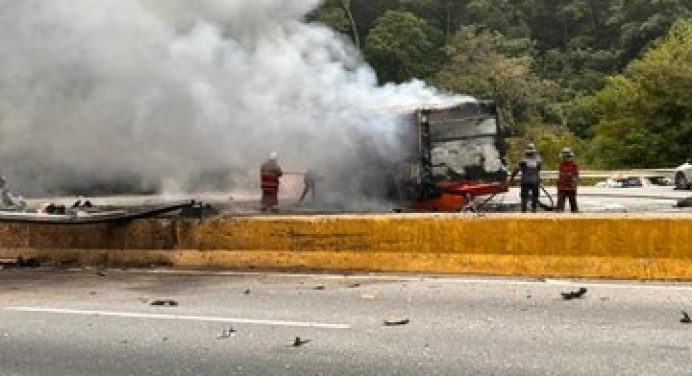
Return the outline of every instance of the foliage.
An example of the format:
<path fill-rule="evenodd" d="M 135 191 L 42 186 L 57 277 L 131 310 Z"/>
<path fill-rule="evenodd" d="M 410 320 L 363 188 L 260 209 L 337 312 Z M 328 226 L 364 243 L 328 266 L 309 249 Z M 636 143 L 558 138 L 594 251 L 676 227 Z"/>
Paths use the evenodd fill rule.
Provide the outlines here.
<path fill-rule="evenodd" d="M 599 167 L 672 166 L 690 154 L 692 97 L 688 30 L 692 15 L 692 2 L 688 0 L 327 0 L 311 17 L 331 26 L 361 43 L 364 57 L 375 69 L 381 82 L 400 82 L 415 78 L 427 80 L 446 90 L 499 100 L 506 120 L 511 125 L 517 146 L 513 150 L 521 152 L 520 144 L 532 139 L 547 148 L 544 154 L 554 154 L 552 148 L 558 144 L 580 148 L 581 162 Z"/>
<path fill-rule="evenodd" d="M 600 164 L 607 167 L 623 166 L 634 167 L 642 167 L 677 164 L 692 154 L 692 22 L 679 21 L 672 28 L 668 36 L 641 58 L 632 62 L 624 74 L 609 78 L 606 86 L 593 97 L 594 111 L 599 119 L 595 129 L 594 150 L 600 157 Z"/>
<path fill-rule="evenodd" d="M 541 94 L 549 91 L 549 85 L 532 72 L 533 60 L 529 54 L 533 44 L 527 39 L 508 39 L 498 32 L 482 30 L 474 26 L 462 28 L 447 46 L 447 62 L 436 76 L 435 81 L 437 85 L 449 91 L 466 93 L 477 97 L 497 99 L 505 112 L 505 119 L 514 126 L 521 120 L 525 120 L 539 112 Z"/>
<path fill-rule="evenodd" d="M 383 82 L 401 82 L 416 78 L 426 78 L 433 74 L 439 67 L 442 57 L 443 38 L 440 32 L 432 27 L 425 21 L 406 11 L 387 11 L 378 21 L 367 37 L 364 52 L 365 56 L 378 73 L 379 79 Z"/>

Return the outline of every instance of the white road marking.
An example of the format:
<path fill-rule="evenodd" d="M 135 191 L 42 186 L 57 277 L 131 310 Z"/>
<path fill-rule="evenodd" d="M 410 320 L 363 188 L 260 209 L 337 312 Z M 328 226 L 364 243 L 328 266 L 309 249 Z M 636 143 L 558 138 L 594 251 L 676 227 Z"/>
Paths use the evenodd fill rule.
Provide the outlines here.
<path fill-rule="evenodd" d="M 166 320 L 179 320 L 209 322 L 220 322 L 242 324 L 250 324 L 310 328 L 333 329 L 350 329 L 350 325 L 342 324 L 291 321 L 238 318 L 225 317 L 203 316 L 195 316 L 171 314 L 160 314 L 125 312 L 120 312 L 93 310 L 83 310 L 52 308 L 28 307 L 4 307 L 3 310 L 7 311 L 56 314 L 98 316 Z"/>

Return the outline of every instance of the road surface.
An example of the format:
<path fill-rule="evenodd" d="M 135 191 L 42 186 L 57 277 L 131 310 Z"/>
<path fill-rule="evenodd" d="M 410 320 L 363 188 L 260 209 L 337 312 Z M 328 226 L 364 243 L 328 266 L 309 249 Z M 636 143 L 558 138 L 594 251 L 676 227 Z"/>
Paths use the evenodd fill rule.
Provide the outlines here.
<path fill-rule="evenodd" d="M 585 281 L 537 280 L 369 275 L 360 276 L 235 273 L 204 274 L 160 271 L 32 270 L 0 270 L 0 375 L 468 375 L 689 375 L 692 368 L 692 324 L 680 324 L 681 310 L 692 311 L 692 284 Z M 564 301 L 559 294 L 582 286 L 589 289 L 583 299 Z M 155 299 L 174 299 L 179 306 L 151 306 Z M 384 326 L 384 320 L 411 320 L 404 326 Z M 299 347 L 291 346 L 297 336 L 309 342 Z"/>

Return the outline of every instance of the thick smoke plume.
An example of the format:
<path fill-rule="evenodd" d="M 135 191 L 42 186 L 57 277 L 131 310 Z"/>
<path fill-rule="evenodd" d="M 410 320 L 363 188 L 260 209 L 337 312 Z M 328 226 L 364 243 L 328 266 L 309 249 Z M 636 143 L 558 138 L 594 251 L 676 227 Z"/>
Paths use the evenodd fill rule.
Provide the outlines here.
<path fill-rule="evenodd" d="M 401 116 L 377 109 L 430 105 L 452 98 L 441 96 L 418 81 L 402 85 L 378 86 L 374 72 L 362 60 L 349 41 L 322 25 L 304 22 L 305 15 L 319 5 L 319 0 L 0 0 L 0 172 L 10 178 L 13 188 L 31 194 L 131 179 L 184 190 L 197 187 L 208 171 L 224 171 L 228 176 L 228 182 L 238 189 L 256 189 L 258 166 L 272 150 L 277 151 L 286 170 L 302 170 L 309 167 L 355 177 L 378 174 L 361 161 L 364 144 L 386 159 L 402 152 L 398 141 Z"/>

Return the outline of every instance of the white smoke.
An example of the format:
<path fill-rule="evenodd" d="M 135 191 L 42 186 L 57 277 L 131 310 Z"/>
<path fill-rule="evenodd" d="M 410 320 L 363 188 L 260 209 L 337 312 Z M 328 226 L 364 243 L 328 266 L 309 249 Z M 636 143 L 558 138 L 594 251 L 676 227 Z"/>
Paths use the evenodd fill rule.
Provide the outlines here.
<path fill-rule="evenodd" d="M 258 166 L 271 150 L 277 151 L 285 168 L 300 170 L 309 167 L 343 172 L 356 167 L 365 140 L 383 155 L 400 153 L 397 130 L 401 130 L 400 117 L 392 113 L 372 111 L 383 108 L 432 105 L 455 99 L 443 96 L 419 82 L 378 87 L 375 74 L 346 39 L 324 26 L 304 21 L 305 16 L 321 2 L 315 0 L 0 0 L 0 171 L 9 177 L 14 189 L 36 193 L 56 186 L 83 185 L 124 176 L 138 176 L 154 182 L 174 182 L 183 188 L 205 171 L 227 171 L 238 188 L 255 188 Z"/>

